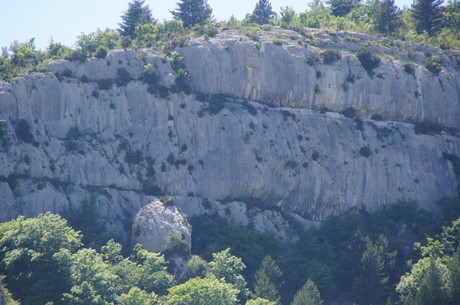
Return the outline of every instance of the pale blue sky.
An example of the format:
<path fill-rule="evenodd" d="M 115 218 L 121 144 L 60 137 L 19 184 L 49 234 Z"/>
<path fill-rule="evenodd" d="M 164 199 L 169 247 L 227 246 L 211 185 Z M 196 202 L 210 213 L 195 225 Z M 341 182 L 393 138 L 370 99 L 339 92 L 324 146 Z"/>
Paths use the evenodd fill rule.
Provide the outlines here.
<path fill-rule="evenodd" d="M 3 3 L 0 12 L 0 47 L 9 46 L 12 41 L 17 40 L 23 42 L 35 37 L 36 47 L 44 49 L 48 44 L 51 37 L 57 42 L 70 46 L 74 44 L 76 37 L 82 33 L 92 33 L 98 28 L 103 29 L 108 28 L 117 29 L 120 17 L 127 8 L 130 0 L 80 0 L 76 1 L 62 0 L 10 0 Z M 217 20 L 227 20 L 232 14 L 240 20 L 254 9 L 257 0 L 207 0 L 210 5 Z M 172 19 L 169 11 L 175 9 L 177 0 L 146 0 L 145 3 L 149 5 L 155 18 L 161 21 L 165 19 Z M 271 0 L 272 8 L 279 13 L 280 7 L 290 6 L 298 12 L 304 12 L 308 7 L 309 0 Z M 413 0 L 396 0 L 397 5 L 402 8 L 403 4 L 409 7 Z"/>

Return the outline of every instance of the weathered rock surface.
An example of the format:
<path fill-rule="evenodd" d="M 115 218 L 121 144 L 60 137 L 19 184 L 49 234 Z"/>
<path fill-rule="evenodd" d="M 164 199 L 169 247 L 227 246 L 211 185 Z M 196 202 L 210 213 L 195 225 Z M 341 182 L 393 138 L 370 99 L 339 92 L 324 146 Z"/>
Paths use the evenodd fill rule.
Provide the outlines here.
<path fill-rule="evenodd" d="M 172 237 L 180 238 L 180 240 L 188 247 L 189 252 L 191 248 L 191 228 L 185 217 L 179 212 L 175 206 L 165 206 L 164 203 L 159 200 L 155 200 L 139 210 L 135 217 L 134 224 L 135 229 L 134 230 L 133 235 L 134 242 L 142 244 L 144 248 L 152 252 L 161 252 L 167 249 L 168 245 L 168 240 Z"/>
<path fill-rule="evenodd" d="M 436 49 L 399 42 L 392 42 L 393 47 L 384 47 L 371 43 L 373 38 L 363 35 L 336 33 L 330 35 L 323 31 L 311 31 L 308 35 L 315 37 L 312 42 L 302 43 L 303 36 L 289 31 L 262 32 L 256 41 L 233 31 L 226 31 L 209 41 L 196 40 L 191 45 L 178 50 L 184 57 L 187 68 L 192 76 L 194 89 L 200 92 L 225 94 L 260 102 L 272 106 L 316 109 L 327 108 L 338 113 L 349 107 L 353 107 L 364 116 L 380 115 L 387 120 L 418 122 L 427 121 L 449 127 L 460 128 L 460 76 L 458 72 L 460 57 L 459 53 L 440 52 Z M 356 52 L 365 46 L 381 59 L 380 65 L 369 74 L 356 56 Z M 430 56 L 438 56 L 443 64 L 443 68 L 438 76 L 427 70 L 423 62 Z M 336 51 L 342 58 L 325 65 L 321 59 L 325 49 Z M 403 65 L 407 61 L 413 69 L 413 73 L 405 72 Z M 273 43 L 275 36 L 278 44 Z"/>
<path fill-rule="evenodd" d="M 329 66 L 315 60 L 311 66 L 307 63 L 309 56 L 321 56 L 318 46 L 339 47 L 333 40 L 318 40 L 317 47 L 300 47 L 284 39 L 281 47 L 261 38 L 258 43 L 260 50 L 251 42 L 235 33 L 224 33 L 208 42 L 196 40 L 180 50 L 191 76 L 193 90 L 213 94 L 205 98 L 196 94 L 170 93 L 164 99 L 149 93 L 148 86 L 140 80 L 145 63 L 155 64 L 163 85 L 172 87 L 176 74 L 164 57 L 152 52 L 117 51 L 105 59 L 92 59 L 85 63 L 60 61 L 49 66 L 52 73 L 28 75 L 8 84 L 0 83 L 0 173 L 0 221 L 22 215 L 33 216 L 45 211 L 59 212 L 69 205 L 77 207 L 87 199 L 98 209 L 101 220 L 108 230 L 126 237 L 130 236 L 135 214 L 158 195 L 171 195 L 180 210 L 187 214 L 214 213 L 239 219 L 240 223 L 252 223 L 261 230 L 284 231 L 283 212 L 301 219 L 318 220 L 354 209 L 374 209 L 404 199 L 416 200 L 422 207 L 430 208 L 439 198 L 456 196 L 457 179 L 452 165 L 446 156 L 460 156 L 460 141 L 454 130 L 416 134 L 412 122 L 428 121 L 452 128 L 459 125 L 459 74 L 450 62 L 451 58 L 436 50 L 445 65 L 438 78 L 421 66 L 418 50 L 414 59 L 415 77 L 401 71 L 402 60 L 386 58 L 387 54 L 399 50 L 388 50 L 371 79 L 351 52 L 343 50 L 341 59 Z M 349 118 L 337 113 L 348 107 L 354 107 L 362 118 Z M 346 82 L 347 91 L 341 86 L 350 73 L 356 76 L 354 82 Z M 378 113 L 388 121 L 377 121 L 367 118 Z M 326 106 L 330 111 L 315 111 Z"/>
<path fill-rule="evenodd" d="M 4 305 L 6 304 L 5 295 L 3 289 L 1 278 L 0 276 L 0 305 Z"/>

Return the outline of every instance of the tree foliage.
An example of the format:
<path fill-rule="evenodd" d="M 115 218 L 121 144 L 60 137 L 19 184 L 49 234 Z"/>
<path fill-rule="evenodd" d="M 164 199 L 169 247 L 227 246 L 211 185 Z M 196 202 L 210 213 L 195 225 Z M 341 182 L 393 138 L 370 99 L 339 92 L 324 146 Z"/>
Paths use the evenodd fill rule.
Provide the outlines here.
<path fill-rule="evenodd" d="M 135 0 L 128 4 L 128 9 L 121 17 L 122 21 L 119 25 L 118 31 L 122 37 L 129 37 L 133 39 L 137 36 L 135 31 L 137 26 L 145 24 L 151 24 L 156 22 L 152 16 L 149 6 L 144 4 L 145 0 Z"/>
<path fill-rule="evenodd" d="M 261 265 L 257 271 L 255 275 L 254 292 L 260 297 L 276 303 L 280 302 L 279 290 L 284 283 L 284 275 L 282 271 L 276 261 L 272 259 L 272 257 L 268 255 L 262 261 Z"/>
<path fill-rule="evenodd" d="M 270 22 L 268 21 L 276 16 L 277 15 L 273 12 L 271 4 L 269 0 L 259 0 L 256 4 L 255 8 L 250 16 L 250 21 L 254 23 L 261 24 L 266 24 Z"/>
<path fill-rule="evenodd" d="M 156 293 L 148 293 L 135 286 L 131 288 L 127 294 L 123 294 L 118 298 L 118 302 L 122 305 L 153 305 L 158 304 L 158 297 L 154 294 Z"/>
<path fill-rule="evenodd" d="M 26 219 L 22 216 L 13 221 L 0 224 L 0 272 L 6 275 L 5 282 L 15 297 L 20 297 L 23 304 L 44 304 L 49 301 L 60 304 L 59 295 L 69 289 L 71 284 L 69 279 L 70 253 L 80 246 L 80 237 L 79 233 L 68 227 L 66 221 L 59 216 L 47 213 L 34 218 Z"/>
<path fill-rule="evenodd" d="M 212 21 L 212 10 L 206 0 L 181 0 L 180 2 L 176 3 L 177 7 L 174 11 L 171 12 L 174 18 L 182 21 L 184 26 L 184 27 L 188 28 L 197 25 L 203 25 L 207 23 Z"/>
<path fill-rule="evenodd" d="M 240 258 L 237 257 L 230 254 L 230 247 L 225 250 L 221 251 L 217 253 L 213 253 L 213 260 L 209 264 L 209 273 L 218 279 L 221 279 L 230 284 L 237 290 L 242 298 L 246 298 L 248 294 L 247 287 L 246 289 L 247 283 L 245 279 L 241 273 L 244 269 L 246 267 Z"/>
<path fill-rule="evenodd" d="M 395 4 L 394 0 L 381 0 L 377 2 L 372 17 L 374 28 L 381 33 L 386 35 L 390 35 L 394 34 L 401 25 L 399 9 Z"/>
<path fill-rule="evenodd" d="M 330 6 L 331 11 L 334 16 L 345 16 L 361 1 L 359 0 L 331 0 L 327 1 Z"/>
<path fill-rule="evenodd" d="M 246 305 L 276 305 L 276 302 L 273 302 L 266 299 L 260 298 L 256 298 L 256 299 L 247 300 Z"/>
<path fill-rule="evenodd" d="M 413 20 L 417 33 L 421 34 L 425 32 L 430 36 L 432 36 L 440 30 L 441 23 L 442 19 L 441 9 L 440 7 L 443 1 L 444 0 L 415 0 L 411 7 L 411 9 Z"/>
<path fill-rule="evenodd" d="M 390 289 L 389 284 L 389 275 L 394 267 L 395 263 L 396 252 L 389 249 L 389 243 L 387 238 L 381 235 L 376 242 L 374 242 L 368 238 L 365 238 L 366 246 L 361 258 L 361 271 L 358 277 L 354 279 L 353 293 L 355 298 L 359 304 L 373 304 L 377 305 L 386 303 L 385 296 L 388 295 Z"/>
<path fill-rule="evenodd" d="M 209 277 L 205 278 L 193 278 L 184 283 L 171 288 L 167 297 L 167 305 L 233 305 L 237 303 L 237 298 L 238 290 L 236 289 L 230 284 L 219 280 L 214 277 Z"/>
<path fill-rule="evenodd" d="M 304 285 L 296 294 L 291 304 L 292 305 L 321 305 L 323 304 L 323 300 L 321 298 L 320 293 L 316 285 L 313 281 L 309 279 Z"/>
<path fill-rule="evenodd" d="M 460 240 L 460 218 L 449 227 L 444 227 L 442 233 L 435 238 L 428 238 L 426 246 L 421 247 L 421 251 L 423 257 L 412 266 L 411 271 L 402 276 L 396 288 L 402 304 L 426 305 L 431 304 L 458 304 L 460 293 L 460 260 L 459 262 L 458 244 Z M 457 252 L 452 250 L 457 248 Z"/>
<path fill-rule="evenodd" d="M 107 305 L 112 303 L 115 299 L 117 291 L 116 285 L 118 278 L 110 269 L 110 265 L 104 261 L 102 255 L 93 249 L 83 249 L 72 255 L 71 277 L 72 283 L 72 287 L 70 293 L 64 293 L 64 299 L 67 304 L 76 305 Z"/>

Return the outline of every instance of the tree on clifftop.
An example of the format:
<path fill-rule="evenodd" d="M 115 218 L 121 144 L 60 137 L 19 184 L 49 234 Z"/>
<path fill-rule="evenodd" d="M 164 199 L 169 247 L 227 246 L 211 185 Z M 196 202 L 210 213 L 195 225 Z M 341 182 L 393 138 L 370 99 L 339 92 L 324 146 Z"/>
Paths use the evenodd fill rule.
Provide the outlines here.
<path fill-rule="evenodd" d="M 132 39 L 136 38 L 135 30 L 136 26 L 142 24 L 147 24 L 156 22 L 152 16 L 151 10 L 148 5 L 144 6 L 144 0 L 134 0 L 133 2 L 128 4 L 128 9 L 121 17 L 122 21 L 119 25 L 120 27 L 118 31 L 122 37 L 128 36 Z"/>
<path fill-rule="evenodd" d="M 271 4 L 268 0 L 259 0 L 257 3 L 255 8 L 253 12 L 250 16 L 250 21 L 259 24 L 267 24 L 271 18 L 273 18 L 277 15 L 273 12 Z"/>
<path fill-rule="evenodd" d="M 330 6 L 332 14 L 335 16 L 344 16 L 348 14 L 359 2 L 360 4 L 360 0 L 328 0 L 330 1 L 326 1 Z"/>
<path fill-rule="evenodd" d="M 429 36 L 433 36 L 440 29 L 442 20 L 442 16 L 440 7 L 444 0 L 415 0 L 411 8 L 411 11 L 416 31 L 420 34 L 426 32 Z"/>
<path fill-rule="evenodd" d="M 400 16 L 400 10 L 395 4 L 394 0 L 377 0 L 376 10 L 373 15 L 373 21 L 375 29 L 380 32 L 387 35 L 392 35 L 397 29 L 401 25 Z"/>
<path fill-rule="evenodd" d="M 176 3 L 177 7 L 174 11 L 170 11 L 175 19 L 182 20 L 184 27 L 190 27 L 196 25 L 204 25 L 212 20 L 212 10 L 206 0 L 181 0 L 180 2 Z"/>

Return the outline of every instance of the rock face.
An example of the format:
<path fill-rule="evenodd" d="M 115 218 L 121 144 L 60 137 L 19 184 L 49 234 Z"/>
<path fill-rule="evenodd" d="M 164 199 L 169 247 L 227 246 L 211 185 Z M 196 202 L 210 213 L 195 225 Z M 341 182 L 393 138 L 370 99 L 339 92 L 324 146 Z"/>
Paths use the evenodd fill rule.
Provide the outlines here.
<path fill-rule="evenodd" d="M 167 249 L 169 240 L 173 237 L 179 238 L 188 248 L 188 252 L 191 248 L 191 228 L 186 219 L 177 209 L 175 206 L 165 206 L 165 204 L 159 200 L 155 200 L 142 208 L 136 215 L 134 222 L 133 236 L 136 243 L 142 244 L 144 248 L 152 252 L 161 252 Z"/>
<path fill-rule="evenodd" d="M 0 305 L 5 305 L 6 303 L 4 292 L 2 287 L 1 276 L 0 279 Z"/>
<path fill-rule="evenodd" d="M 282 46 L 261 37 L 257 43 L 239 33 L 227 31 L 208 41 L 197 39 L 177 51 L 183 55 L 194 93 L 188 95 L 174 90 L 175 72 L 169 62 L 161 55 L 153 52 L 115 51 L 105 59 L 92 59 L 84 63 L 63 61 L 50 64 L 50 73 L 34 74 L 0 86 L 0 220 L 7 220 L 20 215 L 33 216 L 46 211 L 60 212 L 68 206 L 78 207 L 85 200 L 97 208 L 101 221 L 108 230 L 126 237 L 130 236 L 135 214 L 158 195 L 172 195 L 179 210 L 187 214 L 214 213 L 239 219 L 241 223 L 252 223 L 261 230 L 281 231 L 284 215 L 316 221 L 354 209 L 372 210 L 402 199 L 413 200 L 428 209 L 439 199 L 456 195 L 457 181 L 452 162 L 460 153 L 460 141 L 454 129 L 459 127 L 460 76 L 453 63 L 453 55 L 430 49 L 431 55 L 440 57 L 444 66 L 437 77 L 423 67 L 422 47 L 413 51 L 414 75 L 401 71 L 407 51 L 397 48 L 383 48 L 380 65 L 369 74 L 353 53 L 361 47 L 343 39 L 348 44 L 337 61 L 327 64 L 321 59 L 326 49 L 340 48 L 340 38 L 320 38 L 326 34 L 317 32 L 316 47 L 300 45 L 283 31 L 275 32 Z M 163 86 L 170 89 L 168 94 L 157 95 L 141 80 L 145 64 L 155 65 Z M 447 127 L 443 130 L 419 129 L 429 123 Z"/>
<path fill-rule="evenodd" d="M 311 31 L 310 36 L 314 37 L 313 43 L 303 43 L 301 35 L 286 31 L 269 32 L 262 34 L 255 41 L 242 34 L 230 31 L 222 34 L 210 43 L 204 40 L 195 42 L 179 51 L 184 57 L 187 68 L 193 78 L 193 88 L 199 92 L 224 94 L 260 102 L 270 106 L 318 109 L 326 108 L 339 113 L 349 107 L 353 107 L 363 116 L 381 115 L 385 120 L 418 122 L 427 121 L 449 127 L 460 128 L 460 75 L 457 71 L 460 58 L 458 53 L 443 53 L 436 49 L 392 42 L 395 47 L 389 48 L 371 44 L 373 38 L 364 35 L 338 34 L 329 35 L 322 31 Z M 365 46 L 381 60 L 380 65 L 371 71 L 366 70 L 356 55 L 357 51 Z M 444 67 L 437 76 L 428 70 L 423 63 L 430 58 L 439 57 Z M 273 37 L 277 37 L 278 43 L 273 43 Z"/>

